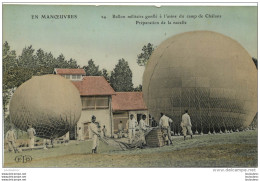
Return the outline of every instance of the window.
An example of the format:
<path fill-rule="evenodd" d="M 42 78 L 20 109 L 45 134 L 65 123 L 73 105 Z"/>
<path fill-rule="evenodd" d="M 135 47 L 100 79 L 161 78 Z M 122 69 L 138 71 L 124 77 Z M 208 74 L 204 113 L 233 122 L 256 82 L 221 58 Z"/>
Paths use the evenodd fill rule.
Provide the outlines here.
<path fill-rule="evenodd" d="M 103 108 L 108 108 L 108 97 L 96 97 L 96 107 Z"/>
<path fill-rule="evenodd" d="M 77 75 L 77 79 L 80 80 L 82 79 L 82 75 Z"/>
<path fill-rule="evenodd" d="M 66 80 L 67 79 L 70 79 L 70 75 L 65 75 Z"/>
<path fill-rule="evenodd" d="M 72 79 L 75 79 L 73 80 L 77 79 L 77 75 L 72 75 Z"/>
<path fill-rule="evenodd" d="M 82 97 L 82 108 L 85 109 L 95 109 L 95 97 Z"/>
<path fill-rule="evenodd" d="M 88 96 L 84 97 L 81 97 L 82 105 L 82 109 L 107 109 L 109 106 L 109 100 L 108 96 Z"/>

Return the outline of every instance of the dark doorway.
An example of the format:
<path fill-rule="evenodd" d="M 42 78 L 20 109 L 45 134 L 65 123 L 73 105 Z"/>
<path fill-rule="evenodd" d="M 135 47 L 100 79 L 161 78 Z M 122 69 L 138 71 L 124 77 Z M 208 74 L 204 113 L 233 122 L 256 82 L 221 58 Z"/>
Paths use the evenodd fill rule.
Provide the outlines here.
<path fill-rule="evenodd" d="M 137 114 L 137 117 L 138 125 L 141 119 L 143 114 Z"/>
<path fill-rule="evenodd" d="M 69 131 L 69 139 L 72 140 L 76 140 L 76 126 L 72 127 Z"/>

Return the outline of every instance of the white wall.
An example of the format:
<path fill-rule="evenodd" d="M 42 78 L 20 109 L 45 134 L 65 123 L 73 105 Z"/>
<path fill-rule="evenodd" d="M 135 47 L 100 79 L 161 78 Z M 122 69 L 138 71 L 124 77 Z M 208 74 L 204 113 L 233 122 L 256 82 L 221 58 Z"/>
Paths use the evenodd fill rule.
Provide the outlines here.
<path fill-rule="evenodd" d="M 94 115 L 96 116 L 96 120 L 100 125 L 102 130 L 104 124 L 107 130 L 107 134 L 110 138 L 111 134 L 111 125 L 112 123 L 110 114 L 110 110 L 108 109 L 99 109 L 95 110 L 89 109 L 91 110 L 82 110 L 81 116 L 77 124 L 77 129 L 78 135 L 82 134 L 79 137 L 83 138 L 84 130 L 84 123 L 91 122 L 91 118 L 93 114 Z M 79 130 L 79 127 L 81 127 L 81 130 Z"/>

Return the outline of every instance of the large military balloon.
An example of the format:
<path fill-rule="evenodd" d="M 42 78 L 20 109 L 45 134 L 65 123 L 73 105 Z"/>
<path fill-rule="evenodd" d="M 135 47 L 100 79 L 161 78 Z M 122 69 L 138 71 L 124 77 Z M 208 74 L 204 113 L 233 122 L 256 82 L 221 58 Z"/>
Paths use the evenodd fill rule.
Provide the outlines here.
<path fill-rule="evenodd" d="M 58 137 L 62 136 L 68 132 L 70 128 L 74 127 L 81 115 L 81 102 L 79 93 L 76 87 L 68 80 L 58 75 L 46 75 L 42 76 L 36 76 L 22 84 L 21 86 L 17 88 L 11 100 L 10 105 L 10 117 L 13 124 L 20 129 L 25 131 L 28 129 L 28 125 L 32 124 L 33 128 L 35 128 L 37 136 L 44 138 L 52 139 Z"/>
<path fill-rule="evenodd" d="M 218 33 L 207 31 L 195 31 L 180 34 L 172 37 L 160 44 L 150 57 L 143 76 L 143 91 L 145 101 L 151 115 L 158 119 L 161 111 L 167 114 L 175 121 L 174 128 L 174 132 L 180 132 L 180 126 L 181 116 L 187 108 L 193 122 L 193 131 L 197 130 L 206 133 L 209 131 L 231 130 L 242 129 L 248 126 L 253 119 L 257 111 L 257 70 L 248 52 L 236 41 L 228 37 Z"/>

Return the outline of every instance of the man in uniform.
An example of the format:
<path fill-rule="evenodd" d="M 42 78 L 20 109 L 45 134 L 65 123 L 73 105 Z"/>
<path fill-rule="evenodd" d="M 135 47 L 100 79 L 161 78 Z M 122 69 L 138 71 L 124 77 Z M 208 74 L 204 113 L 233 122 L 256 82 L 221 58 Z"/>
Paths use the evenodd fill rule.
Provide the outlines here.
<path fill-rule="evenodd" d="M 36 134 L 36 132 L 34 128 L 33 129 L 31 123 L 29 126 L 29 130 L 28 128 L 27 132 L 29 139 L 29 148 L 33 149 L 34 148 L 34 144 L 35 140 L 34 142 L 35 139 L 34 138 Z"/>
<path fill-rule="evenodd" d="M 13 126 L 10 126 L 10 130 L 8 131 L 7 131 L 6 135 L 6 139 L 8 144 L 8 148 L 9 152 L 13 152 L 14 151 L 15 153 L 18 152 L 18 151 L 15 144 L 16 140 L 16 138 L 15 131 Z"/>
<path fill-rule="evenodd" d="M 159 123 L 159 127 L 165 131 L 167 136 L 166 139 L 167 141 L 168 139 L 168 145 L 172 144 L 171 131 L 170 127 L 170 123 L 174 122 L 171 120 L 173 119 L 171 119 L 165 115 L 163 114 L 165 113 L 161 113 L 161 117 Z"/>
<path fill-rule="evenodd" d="M 141 119 L 139 124 L 140 128 L 140 135 L 142 143 L 142 148 L 145 144 L 146 145 L 145 135 L 145 131 L 147 130 L 145 121 L 146 119 L 146 115 L 142 115 L 142 119 Z"/>
<path fill-rule="evenodd" d="M 135 119 L 133 113 L 132 115 L 131 113 L 130 118 L 127 122 L 128 129 L 129 143 L 132 144 L 133 140 L 135 137 L 135 131 L 136 127 L 138 124 L 137 120 Z"/>
<path fill-rule="evenodd" d="M 92 153 L 97 153 L 97 149 L 99 142 L 98 136 L 99 138 L 100 136 L 98 132 L 98 124 L 96 122 L 96 117 L 93 115 L 91 119 L 90 127 L 90 131 L 92 135 L 93 144 L 92 145 Z"/>
<path fill-rule="evenodd" d="M 188 130 L 188 133 L 191 137 L 192 140 L 192 136 L 193 134 L 191 128 L 192 126 L 190 116 L 188 114 L 188 110 L 185 110 L 185 112 L 182 116 L 182 120 L 181 125 L 184 137 L 184 141 L 186 138 L 187 132 Z"/>

